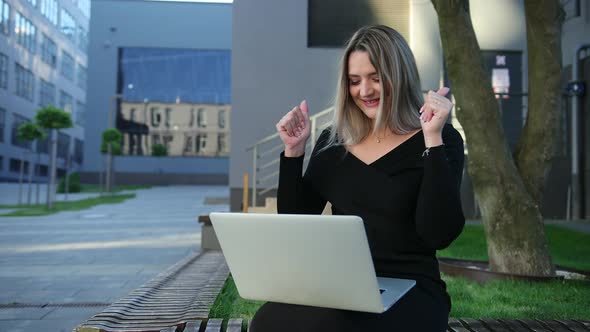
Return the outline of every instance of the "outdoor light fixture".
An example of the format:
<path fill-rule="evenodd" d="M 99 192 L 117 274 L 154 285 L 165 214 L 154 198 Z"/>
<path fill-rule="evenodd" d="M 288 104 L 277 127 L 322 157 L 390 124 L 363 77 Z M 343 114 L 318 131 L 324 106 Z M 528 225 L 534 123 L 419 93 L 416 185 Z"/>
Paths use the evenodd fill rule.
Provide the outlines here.
<path fill-rule="evenodd" d="M 584 96 L 585 90 L 585 82 L 583 81 L 578 80 L 576 81 L 572 81 L 568 82 L 566 89 L 566 92 L 568 96 L 580 96 L 580 97 Z"/>

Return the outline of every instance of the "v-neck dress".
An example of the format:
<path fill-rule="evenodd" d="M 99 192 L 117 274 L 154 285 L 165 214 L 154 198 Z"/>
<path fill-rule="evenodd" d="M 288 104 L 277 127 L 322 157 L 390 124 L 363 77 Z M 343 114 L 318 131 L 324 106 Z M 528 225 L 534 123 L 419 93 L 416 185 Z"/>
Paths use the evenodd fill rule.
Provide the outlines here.
<path fill-rule="evenodd" d="M 404 278 L 416 280 L 416 286 L 388 311 L 380 315 L 358 313 L 347 311 L 271 303 L 265 304 L 254 317 L 252 326 L 254 332 L 271 331 L 273 321 L 288 321 L 296 313 L 301 322 L 322 322 L 314 330 L 308 323 L 300 326 L 293 320 L 290 331 L 371 331 L 367 327 L 372 326 L 376 329 L 396 330 L 413 319 L 426 321 L 431 318 L 437 320 L 437 325 L 426 325 L 420 330 L 413 320 L 412 329 L 416 331 L 437 331 L 441 324 L 446 325 L 450 304 L 445 284 L 441 279 L 435 252 L 446 247 L 460 234 L 464 224 L 459 192 L 464 160 L 462 136 L 448 123 L 443 129 L 442 136 L 444 145 L 432 148 L 426 153 L 422 130 L 418 132 L 374 162 L 367 164 L 339 145 L 324 149 L 329 136 L 328 129 L 323 132 L 314 148 L 304 175 L 302 175 L 304 157 L 288 158 L 281 152 L 278 197 L 278 212 L 294 214 L 320 214 L 327 201 L 331 202 L 333 215 L 356 215 L 363 219 L 374 265 L 378 276 Z"/>

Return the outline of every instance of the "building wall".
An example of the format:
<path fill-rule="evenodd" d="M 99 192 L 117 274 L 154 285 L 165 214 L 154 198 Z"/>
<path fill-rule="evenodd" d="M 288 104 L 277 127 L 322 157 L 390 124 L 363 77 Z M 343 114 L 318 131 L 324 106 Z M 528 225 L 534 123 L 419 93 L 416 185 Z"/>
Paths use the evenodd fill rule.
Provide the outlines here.
<path fill-rule="evenodd" d="M 0 179 L 6 181 L 18 181 L 19 172 L 11 171 L 10 159 L 21 159 L 26 150 L 11 143 L 13 120 L 19 116 L 33 121 L 36 113 L 41 108 L 40 101 L 40 78 L 55 85 L 55 101 L 54 105 L 60 107 L 60 90 L 72 96 L 73 105 L 62 107 L 70 111 L 76 123 L 73 128 L 60 131 L 70 137 L 71 154 L 74 152 L 74 139 L 83 140 L 84 136 L 83 118 L 86 99 L 86 81 L 77 79 L 80 66 L 87 67 L 87 50 L 79 45 L 80 39 L 79 33 L 80 29 L 88 32 L 89 17 L 83 12 L 84 2 L 80 0 L 79 5 L 70 0 L 58 0 L 57 26 L 50 22 L 41 12 L 41 0 L 36 1 L 36 6 L 31 2 L 24 0 L 0 0 L 0 4 L 7 3 L 10 7 L 9 34 L 0 34 L 0 53 L 8 57 L 7 76 L 7 89 L 0 88 L 0 108 L 5 110 L 4 118 L 3 139 L 0 143 L 0 154 L 2 161 L 0 169 Z M 31 22 L 36 27 L 36 34 L 34 42 L 34 52 L 30 51 L 17 42 L 16 25 L 17 12 Z M 33 73 L 33 97 L 31 101 L 16 94 L 16 75 L 15 71 L 16 63 Z M 55 69 L 43 61 L 41 57 L 41 42 L 43 34 L 50 38 L 56 45 L 56 64 Z M 76 24 L 75 37 L 73 42 L 60 32 L 61 14 L 62 8 L 70 13 Z M 72 56 L 74 60 L 74 70 L 72 80 L 61 74 L 63 54 L 63 50 Z M 40 166 L 45 168 L 48 164 L 48 157 L 47 153 L 41 153 Z M 64 170 L 66 165 L 66 159 L 58 158 L 58 169 Z M 74 161 L 71 165 L 72 171 L 81 168 L 81 163 Z M 48 176 L 34 176 L 34 181 L 45 181 Z"/>
<path fill-rule="evenodd" d="M 94 125 L 86 131 L 84 175 L 86 179 L 93 180 L 97 179 L 97 174 L 102 168 L 102 156 L 98 153 L 101 139 L 101 134 L 108 126 L 108 113 L 116 98 L 117 86 L 118 47 L 150 47 L 225 50 L 231 49 L 232 6 L 227 4 L 119 0 L 92 0 L 92 20 L 90 29 L 88 119 Z M 202 179 L 204 174 L 216 179 L 220 183 L 227 183 L 228 159 L 223 157 L 157 157 L 157 164 L 152 158 L 135 156 L 119 156 L 117 160 L 117 170 L 130 174 L 136 173 L 135 179 L 153 178 L 154 173 L 158 175 L 160 183 L 186 183 L 186 176 Z"/>
<path fill-rule="evenodd" d="M 307 1 L 293 0 L 278 1 L 261 0 L 257 1 L 238 1 L 234 2 L 233 25 L 232 71 L 232 146 L 230 166 L 231 209 L 238 210 L 241 203 L 242 177 L 244 172 L 252 172 L 252 155 L 245 149 L 262 138 L 275 132 L 274 126 L 281 117 L 303 99 L 307 99 L 311 115 L 331 106 L 335 89 L 337 71 L 341 48 L 307 48 L 307 26 L 308 14 Z M 472 0 L 470 9 L 481 48 L 491 50 L 522 51 L 524 67 L 526 71 L 525 27 L 522 1 L 502 0 L 491 2 L 483 0 Z M 423 90 L 434 90 L 440 86 L 442 79 L 442 53 L 436 14 L 429 0 L 410 0 L 410 43 L 420 72 Z M 499 18 L 509 17 L 508 23 L 499 25 Z"/>

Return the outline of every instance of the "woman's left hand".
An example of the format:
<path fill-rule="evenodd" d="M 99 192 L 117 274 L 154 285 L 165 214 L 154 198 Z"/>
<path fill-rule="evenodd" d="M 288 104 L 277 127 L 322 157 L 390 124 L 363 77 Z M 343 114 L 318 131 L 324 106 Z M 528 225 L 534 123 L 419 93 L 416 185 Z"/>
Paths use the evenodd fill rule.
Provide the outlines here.
<path fill-rule="evenodd" d="M 421 115 L 420 118 L 426 147 L 430 147 L 437 146 L 442 144 L 442 131 L 453 105 L 451 101 L 445 97 L 449 93 L 449 88 L 444 87 L 436 92 L 432 91 L 429 91 L 425 99 L 425 103 L 420 110 Z"/>

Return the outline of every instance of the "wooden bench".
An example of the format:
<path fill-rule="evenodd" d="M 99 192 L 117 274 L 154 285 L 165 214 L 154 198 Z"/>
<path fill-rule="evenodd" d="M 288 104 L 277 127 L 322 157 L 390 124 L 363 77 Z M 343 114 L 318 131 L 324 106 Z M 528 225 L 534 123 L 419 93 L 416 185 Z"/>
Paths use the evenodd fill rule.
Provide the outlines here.
<path fill-rule="evenodd" d="M 229 274 L 229 270 L 220 251 L 202 251 L 188 256 L 166 270 L 142 286 L 122 298 L 74 329 L 75 332 L 124 331 L 183 331 L 189 321 L 207 320 L 211 306 L 220 292 Z"/>
<path fill-rule="evenodd" d="M 590 331 L 590 321 L 568 320 L 540 320 L 518 319 L 486 319 L 450 318 L 448 324 L 447 331 L 452 332 L 561 332 L 586 332 Z M 229 319 L 224 328 L 222 319 L 208 319 L 204 320 L 193 320 L 173 326 L 165 328 L 151 327 L 147 326 L 140 330 L 136 329 L 111 329 L 91 330 L 94 331 L 125 331 L 148 332 L 245 332 L 249 331 L 246 320 L 238 319 Z"/>

